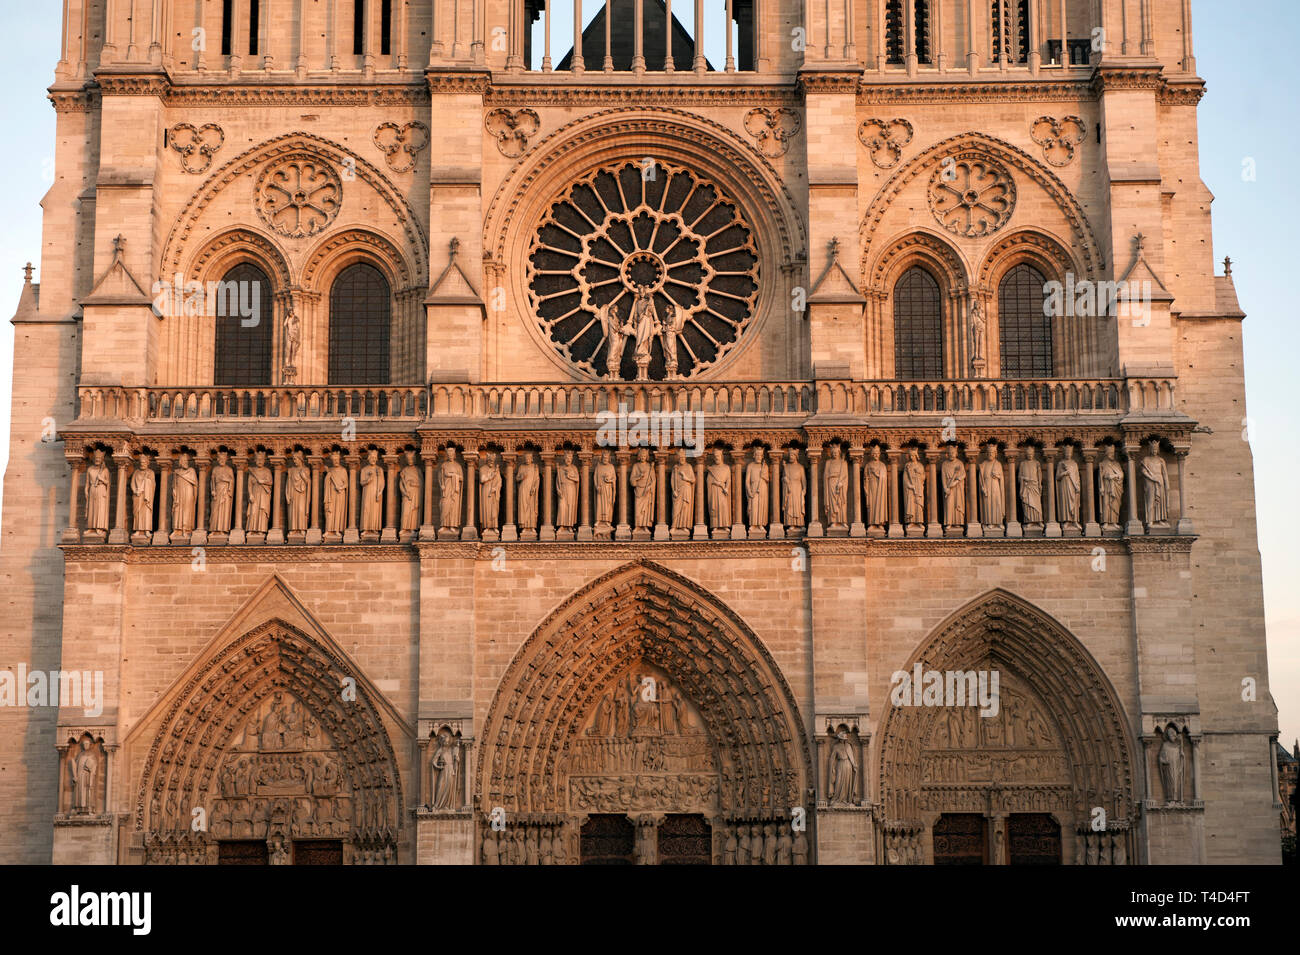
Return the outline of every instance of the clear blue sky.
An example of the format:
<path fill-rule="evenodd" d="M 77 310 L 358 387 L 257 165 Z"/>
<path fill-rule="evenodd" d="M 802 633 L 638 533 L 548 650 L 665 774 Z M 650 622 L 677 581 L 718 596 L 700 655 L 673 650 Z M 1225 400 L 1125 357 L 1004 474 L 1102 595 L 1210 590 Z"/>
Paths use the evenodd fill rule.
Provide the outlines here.
<path fill-rule="evenodd" d="M 1289 313 L 1289 285 L 1295 273 L 1294 236 L 1295 162 L 1300 152 L 1300 125 L 1291 120 L 1300 95 L 1294 63 L 1295 43 L 1300 33 L 1300 6 L 1292 0 L 1260 0 L 1243 19 L 1241 5 L 1215 0 L 1193 0 L 1195 44 L 1199 70 L 1210 88 L 1199 109 L 1202 177 L 1216 197 L 1213 209 L 1216 259 L 1231 254 L 1239 297 L 1246 313 L 1245 340 L 1249 415 L 1254 421 L 1255 482 L 1264 570 L 1272 690 L 1280 708 L 1282 739 L 1289 745 L 1300 733 L 1300 609 L 1300 538 L 1290 523 L 1296 512 L 1294 492 L 1300 464 L 1294 397 L 1290 391 L 1300 344 L 1300 321 Z M 59 52 L 61 2 L 54 0 L 37 3 L 0 0 L 8 40 L 0 67 L 4 140 L 0 152 L 0 230 L 0 314 L 8 318 L 17 304 L 25 261 L 40 265 L 41 220 L 39 203 L 52 181 L 54 113 L 45 96 Z M 7 320 L 0 323 L 0 459 L 7 462 L 13 330 Z M 566 50 L 564 12 L 557 2 L 553 52 L 556 63 Z M 1244 182 L 1241 169 L 1246 158 L 1255 160 L 1256 180 Z M 690 3 L 678 3 L 674 11 L 689 22 Z"/>

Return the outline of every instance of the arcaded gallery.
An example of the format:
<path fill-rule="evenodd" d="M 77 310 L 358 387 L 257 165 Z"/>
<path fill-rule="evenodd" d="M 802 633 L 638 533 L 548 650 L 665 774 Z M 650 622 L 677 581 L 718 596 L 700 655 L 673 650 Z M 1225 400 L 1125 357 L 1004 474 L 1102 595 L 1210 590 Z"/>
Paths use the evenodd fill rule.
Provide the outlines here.
<path fill-rule="evenodd" d="M 98 704 L 0 708 L 0 860 L 25 863 L 280 864 L 1120 865 L 1278 861 L 1277 787 L 1249 444 L 1242 440 L 1242 318 L 1230 266 L 1216 261 L 1196 144 L 1200 78 L 1184 0 L 706 0 L 158 0 L 66 0 L 50 98 L 58 123 L 38 266 L 16 306 L 12 442 L 3 518 L 4 650 L 33 670 L 103 681 Z"/>

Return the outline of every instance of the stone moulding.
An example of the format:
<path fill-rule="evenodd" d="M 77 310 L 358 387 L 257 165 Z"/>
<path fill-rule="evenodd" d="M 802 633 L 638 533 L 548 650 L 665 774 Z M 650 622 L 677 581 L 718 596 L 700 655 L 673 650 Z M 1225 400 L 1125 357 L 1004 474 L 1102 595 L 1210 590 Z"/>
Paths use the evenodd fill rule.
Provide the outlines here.
<path fill-rule="evenodd" d="M 410 562 L 428 558 L 492 561 L 499 547 L 522 559 L 582 560 L 609 559 L 767 558 L 788 562 L 791 548 L 806 547 L 811 556 L 965 556 L 1087 556 L 1099 545 L 1113 545 L 1131 554 L 1188 554 L 1197 539 L 1197 535 L 1147 537 L 1116 536 L 1067 538 L 901 539 L 819 538 L 794 537 L 767 541 L 523 542 L 504 544 L 492 542 L 433 541 L 394 545 L 205 545 L 205 559 L 210 562 L 252 564 L 265 563 Z M 134 547 L 126 545 L 63 544 L 61 548 L 67 563 L 188 564 L 194 560 L 190 545 Z"/>

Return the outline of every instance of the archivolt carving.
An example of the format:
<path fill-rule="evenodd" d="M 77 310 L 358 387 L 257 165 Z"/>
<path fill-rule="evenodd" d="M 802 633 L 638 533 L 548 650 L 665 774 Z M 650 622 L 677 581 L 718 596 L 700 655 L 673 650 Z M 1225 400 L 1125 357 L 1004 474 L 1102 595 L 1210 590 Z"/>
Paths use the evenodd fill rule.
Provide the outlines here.
<path fill-rule="evenodd" d="M 1056 175 L 1028 154 L 1007 142 L 983 134 L 971 132 L 949 138 L 920 153 L 892 175 L 873 199 L 861 223 L 860 234 L 863 239 L 862 263 L 865 267 L 871 256 L 871 244 L 878 232 L 881 221 L 902 191 L 916 178 L 941 168 L 945 158 L 951 157 L 959 163 L 964 156 L 999 163 L 1010 169 L 1018 171 L 1045 190 L 1061 211 L 1069 225 L 1088 276 L 1096 276 L 1106 265 L 1091 226 L 1080 203 Z"/>
<path fill-rule="evenodd" d="M 960 291 L 965 289 L 969 280 L 970 269 L 958 251 L 947 242 L 937 236 L 922 232 L 915 232 L 905 236 L 884 251 L 868 274 L 870 278 L 869 289 L 884 294 L 888 293 L 893 280 L 901 267 L 898 263 L 917 257 L 923 258 L 940 272 L 949 290 Z"/>
<path fill-rule="evenodd" d="M 575 153 L 585 151 L 590 145 L 634 142 L 640 137 L 653 136 L 656 143 L 669 143 L 676 154 L 681 148 L 700 147 L 699 154 L 740 175 L 761 201 L 764 210 L 772 214 L 772 226 L 780 240 L 780 254 L 789 260 L 806 246 L 806 228 L 792 196 L 773 167 L 761 156 L 756 167 L 754 152 L 742 148 L 732 131 L 709 119 L 682 110 L 623 107 L 599 111 L 580 118 L 550 133 L 534 150 L 532 162 L 502 183 L 494 196 L 485 219 L 484 248 L 493 251 L 497 259 L 507 262 L 506 247 L 512 224 L 525 197 L 533 194 L 534 184 Z M 626 149 L 614 147 L 615 152 L 626 153 Z M 654 155 L 668 157 L 662 149 Z"/>
<path fill-rule="evenodd" d="M 309 254 L 303 267 L 301 284 L 306 288 L 321 289 L 321 276 L 326 264 L 342 253 L 354 248 L 367 251 L 388 275 L 395 292 L 411 287 L 413 273 L 420 284 L 424 282 L 423 262 L 418 263 L 414 271 L 399 249 L 386 237 L 372 231 L 360 229 L 351 229 L 330 235 L 318 243 Z"/>
<path fill-rule="evenodd" d="M 338 143 L 305 132 L 293 132 L 278 137 L 251 148 L 228 162 L 208 178 L 177 217 L 164 246 L 160 267 L 165 276 L 181 270 L 185 247 L 203 213 L 219 194 L 237 180 L 268 163 L 295 155 L 309 155 L 338 167 L 345 166 L 355 171 L 356 180 L 373 188 L 388 206 L 402 227 L 412 260 L 424 262 L 429 258 L 425 233 L 415 212 L 382 172 Z"/>
<path fill-rule="evenodd" d="M 978 272 L 978 288 L 992 289 L 994 281 L 1015 261 L 1030 259 L 1046 272 L 1049 278 L 1064 282 L 1066 275 L 1072 273 L 1077 276 L 1077 268 L 1071 253 L 1052 237 L 1036 231 L 1022 230 L 1008 235 L 997 242 L 985 256 Z"/>
<path fill-rule="evenodd" d="M 646 560 L 600 577 L 551 613 L 519 650 L 503 678 L 488 715 L 475 801 L 485 813 L 498 806 L 510 812 L 560 812 L 577 807 L 584 811 L 679 803 L 776 816 L 805 803 L 812 776 L 808 742 L 790 691 L 770 655 L 744 623 L 691 582 Z M 680 690 L 684 705 L 652 712 L 646 694 L 625 714 L 608 705 L 629 674 L 639 690 L 647 673 L 662 673 L 670 695 Z M 672 720 L 671 732 L 662 732 L 664 719 Z M 567 776 L 572 784 L 567 793 L 560 785 Z"/>
<path fill-rule="evenodd" d="M 396 757 L 385 724 L 361 674 L 334 650 L 279 621 L 271 620 L 221 649 L 181 685 L 160 721 L 142 773 L 135 808 L 135 829 L 145 831 L 149 859 L 162 862 L 176 853 L 170 841 L 192 842 L 193 809 L 205 809 L 211 837 L 286 840 L 294 835 L 346 838 L 370 861 L 392 855 L 403 825 L 403 800 Z"/>
<path fill-rule="evenodd" d="M 981 801 L 988 793 L 1014 783 L 1037 786 L 1042 796 L 1027 795 L 1015 805 L 1074 812 L 1076 820 L 1086 823 L 1094 806 L 1103 808 L 1111 822 L 1129 821 L 1134 811 L 1134 769 L 1127 721 L 1112 685 L 1088 652 L 1065 627 L 1022 599 L 997 589 L 951 615 L 901 669 L 911 674 L 918 663 L 924 671 L 999 670 L 1005 706 L 997 720 L 947 706 L 890 706 L 884 718 L 879 772 L 881 799 L 889 824 L 916 825 L 923 811 L 961 811 L 966 797 Z"/>
<path fill-rule="evenodd" d="M 208 278 L 219 279 L 225 268 L 216 268 L 215 274 L 210 270 L 234 258 L 242 258 L 241 252 L 262 267 L 272 279 L 276 288 L 281 290 L 291 287 L 291 271 L 284 253 L 275 242 L 264 236 L 246 229 L 238 228 L 219 234 L 204 245 L 190 263 L 187 279 L 191 281 L 200 281 Z"/>

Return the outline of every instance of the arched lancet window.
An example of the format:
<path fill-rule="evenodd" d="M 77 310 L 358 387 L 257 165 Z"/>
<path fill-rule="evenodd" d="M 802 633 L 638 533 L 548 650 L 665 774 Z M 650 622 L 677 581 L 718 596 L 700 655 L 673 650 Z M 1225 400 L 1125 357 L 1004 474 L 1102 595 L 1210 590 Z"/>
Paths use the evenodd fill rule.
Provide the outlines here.
<path fill-rule="evenodd" d="M 329 345 L 329 384 L 389 384 L 389 360 L 391 313 L 391 288 L 385 276 L 373 265 L 358 263 L 345 268 L 335 280 L 330 294 Z"/>
<path fill-rule="evenodd" d="M 930 12 L 930 0 L 914 0 L 913 13 L 913 41 L 911 50 L 907 50 L 905 15 L 905 6 L 903 0 L 887 0 L 885 8 L 885 43 L 886 63 L 893 65 L 904 65 L 906 52 L 914 52 L 918 62 L 925 64 L 931 61 Z"/>
<path fill-rule="evenodd" d="M 1008 62 L 1021 64 L 1028 63 L 1029 41 L 1030 5 L 1029 0 L 991 0 L 991 11 L 992 57 L 995 61 L 1000 60 L 1005 48 Z"/>
<path fill-rule="evenodd" d="M 364 39 L 366 19 L 366 5 L 365 0 L 354 0 L 353 7 L 354 18 L 353 29 L 353 55 L 362 55 L 364 51 Z"/>
<path fill-rule="evenodd" d="M 217 307 L 214 353 L 214 383 L 219 386 L 268 386 L 272 384 L 272 287 L 264 271 L 252 263 L 242 263 L 229 270 L 221 281 L 216 300 Z M 246 323 L 246 318 L 255 308 L 256 323 Z"/>
<path fill-rule="evenodd" d="M 943 378 L 943 359 L 941 298 L 939 285 L 929 272 L 919 267 L 912 267 L 900 278 L 894 288 L 895 376 L 903 380 L 934 380 Z"/>
<path fill-rule="evenodd" d="M 887 0 L 885 11 L 886 63 L 893 65 L 902 65 L 904 61 L 904 33 L 903 0 Z"/>
<path fill-rule="evenodd" d="M 1051 319 L 1043 310 L 1046 293 L 1044 276 L 1039 270 L 1029 264 L 1019 264 L 1007 272 L 999 286 L 998 315 L 1002 378 L 1037 377 L 1051 377 L 1053 373 L 1053 345 Z"/>

